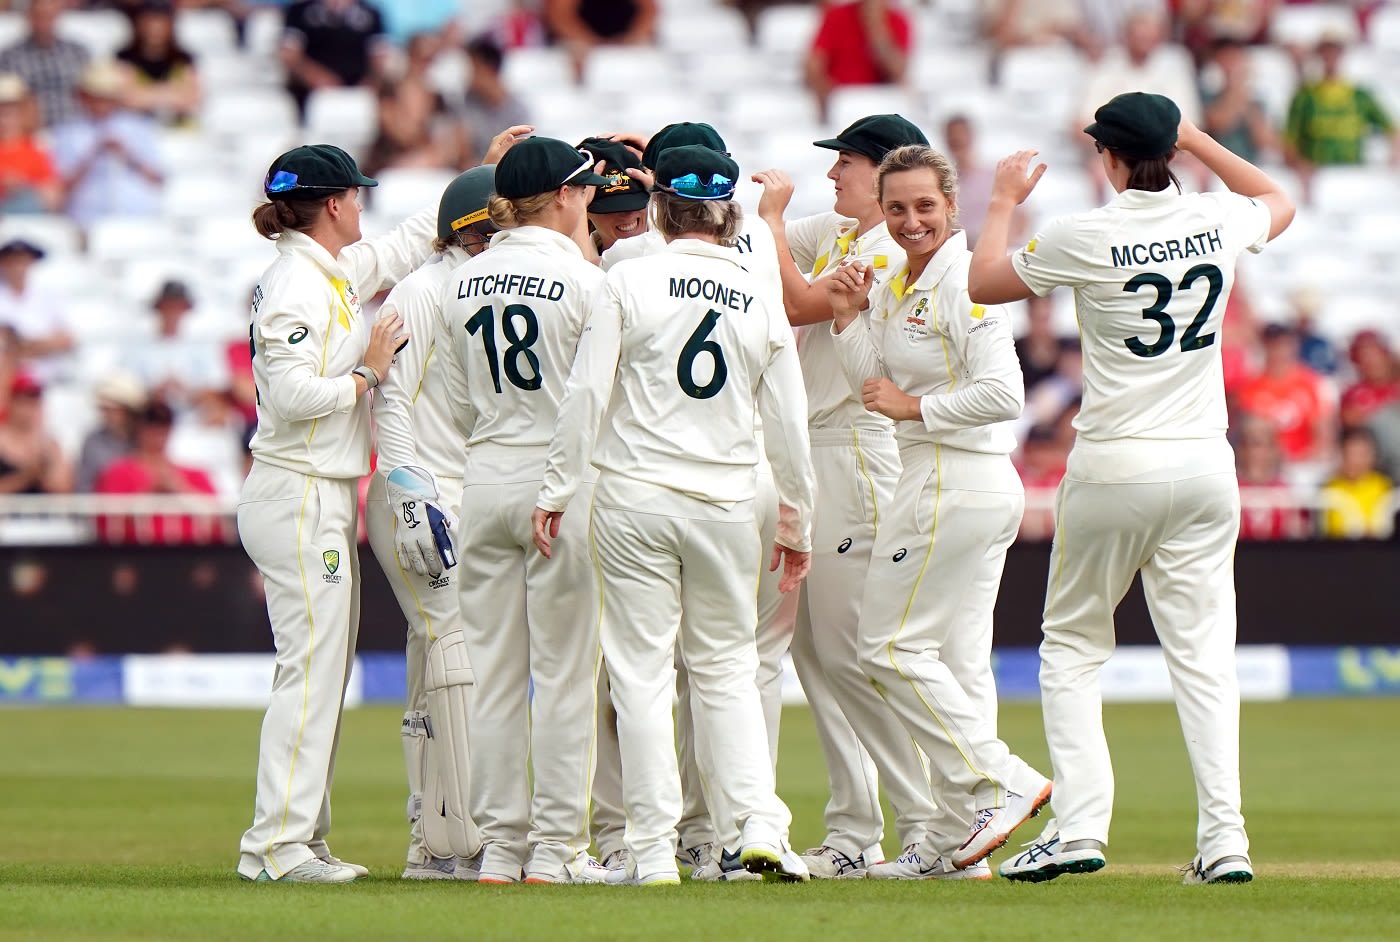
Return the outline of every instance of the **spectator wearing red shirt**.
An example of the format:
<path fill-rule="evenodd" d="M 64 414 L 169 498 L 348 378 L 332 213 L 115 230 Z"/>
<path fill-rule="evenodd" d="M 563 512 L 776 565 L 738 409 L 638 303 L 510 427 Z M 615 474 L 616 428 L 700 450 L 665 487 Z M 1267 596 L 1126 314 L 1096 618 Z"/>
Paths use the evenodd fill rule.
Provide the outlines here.
<path fill-rule="evenodd" d="M 1259 416 L 1274 423 L 1285 459 L 1292 462 L 1326 462 L 1329 458 L 1329 444 L 1333 439 L 1336 408 L 1334 393 L 1325 380 L 1300 361 L 1298 332 L 1284 324 L 1268 324 L 1263 331 L 1263 369 L 1240 385 L 1236 402 L 1239 411 Z"/>
<path fill-rule="evenodd" d="M 204 472 L 174 464 L 168 457 L 167 448 L 173 423 L 173 412 L 164 402 L 153 401 L 142 412 L 138 421 L 135 448 L 132 454 L 109 465 L 99 477 L 95 489 L 96 493 L 116 495 L 157 494 L 172 495 L 215 495 L 216 487 Z M 98 537 L 108 542 L 123 543 L 185 544 L 221 538 L 221 528 L 217 520 L 185 514 L 155 514 L 151 515 L 106 515 L 98 518 Z"/>
<path fill-rule="evenodd" d="M 1241 540 L 1301 539 L 1309 534 L 1308 514 L 1301 507 L 1282 476 L 1283 457 L 1274 425 L 1268 420 L 1254 416 L 1245 416 L 1236 425 L 1234 432 L 1237 474 L 1241 493 Z"/>
<path fill-rule="evenodd" d="M 806 84 L 814 92 L 824 119 L 829 96 L 835 88 L 852 85 L 897 84 L 905 77 L 912 38 L 909 18 L 903 11 L 884 0 L 857 0 L 827 6 L 807 58 L 805 69 Z"/>
<path fill-rule="evenodd" d="M 1065 476 L 1068 448 L 1052 424 L 1040 424 L 1031 427 L 1022 448 L 1017 468 L 1027 492 L 1044 491 L 1053 492 Z M 1035 507 L 1027 506 L 1019 532 L 1022 539 L 1047 540 L 1054 532 L 1053 511 L 1048 508 L 1041 509 L 1041 502 L 1034 502 Z"/>
<path fill-rule="evenodd" d="M 62 193 L 57 172 L 49 155 L 40 145 L 27 126 L 26 111 L 30 95 L 28 88 L 19 76 L 0 72 L 0 211 L 13 214 L 55 212 L 61 204 Z"/>
<path fill-rule="evenodd" d="M 1400 363 L 1384 338 L 1375 330 L 1363 330 L 1353 338 L 1349 352 L 1350 358 L 1357 371 L 1358 380 L 1343 392 L 1340 403 L 1340 421 L 1344 429 L 1364 426 L 1376 412 L 1388 404 L 1400 399 Z"/>

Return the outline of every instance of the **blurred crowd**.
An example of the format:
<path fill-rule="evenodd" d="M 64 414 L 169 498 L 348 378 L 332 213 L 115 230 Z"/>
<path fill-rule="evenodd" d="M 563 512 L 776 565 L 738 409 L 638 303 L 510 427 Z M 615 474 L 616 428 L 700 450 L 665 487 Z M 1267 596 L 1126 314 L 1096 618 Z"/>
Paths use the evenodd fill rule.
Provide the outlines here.
<path fill-rule="evenodd" d="M 256 43 L 257 24 L 276 11 L 275 67 L 301 122 L 324 89 L 358 89 L 372 100 L 372 126 L 356 156 L 371 176 L 395 170 L 455 171 L 476 164 L 496 130 L 537 118 L 510 62 L 544 46 L 563 49 L 575 84 L 601 47 L 653 48 L 671 17 L 704 15 L 646 0 L 30 0 L 0 0 L 19 32 L 0 42 L 0 216 L 63 215 L 83 234 L 102 218 L 160 217 L 170 184 L 161 144 L 182 133 L 199 135 L 203 103 L 220 88 L 200 53 L 182 44 L 181 16 L 225 17 L 240 48 Z M 1344 67 L 1348 54 L 1384 23 L 1400 38 L 1400 3 L 1311 4 L 1271 0 L 867 0 L 808 6 L 796 77 L 821 121 L 841 89 L 909 87 L 921 79 L 918 31 L 933 12 L 964 17 L 986 70 L 974 83 L 998 83 L 1027 48 L 1044 54 L 1047 85 L 1066 54 L 1078 69 L 1064 137 L 1101 199 L 1105 188 L 1082 128 L 1095 104 L 1132 87 L 1169 94 L 1201 126 L 1244 157 L 1291 171 L 1306 201 L 1319 169 L 1365 165 L 1394 175 L 1400 165 L 1399 89 L 1352 80 Z M 66 319 L 65 284 L 41 283 L 31 273 L 53 247 L 34 237 L 0 243 L 0 493 L 235 494 L 243 476 L 254 398 L 247 344 L 225 322 L 211 331 L 189 282 L 168 278 L 142 301 L 148 311 L 90 387 L 97 404 L 93 426 L 62 444 L 42 418 L 46 388 L 83 370 L 84 335 Z M 1390 537 L 1400 468 L 1400 310 L 1343 337 L 1326 328 L 1324 299 L 1304 281 L 1287 295 L 1288 311 L 1258 311 L 1247 271 L 1231 297 L 1222 349 L 1244 505 L 1242 536 L 1249 539 Z M 1052 489 L 1063 475 L 1081 390 L 1081 353 L 1062 302 L 1039 298 L 1026 306 L 1017 347 L 1028 389 L 1018 460 L 1028 489 Z M 952 156 L 961 177 L 962 222 L 975 240 L 996 156 L 978 141 L 978 114 L 945 115 L 928 134 Z M 66 13 L 93 10 L 126 19 L 128 40 L 105 56 L 61 29 Z M 752 43 L 800 5 L 731 0 Z M 1302 6 L 1335 15 L 1298 41 L 1276 35 L 1275 18 Z M 1264 47 L 1286 66 L 1273 108 L 1261 98 L 1253 52 Z M 1049 536 L 1049 519 L 1041 501 L 1027 516 L 1025 535 Z M 1197 169 L 1182 161 L 1177 170 L 1187 187 L 1201 185 Z M 598 101 L 589 120 L 608 121 L 609 101 Z M 1018 236 L 1029 238 L 1036 220 L 1019 218 Z"/>

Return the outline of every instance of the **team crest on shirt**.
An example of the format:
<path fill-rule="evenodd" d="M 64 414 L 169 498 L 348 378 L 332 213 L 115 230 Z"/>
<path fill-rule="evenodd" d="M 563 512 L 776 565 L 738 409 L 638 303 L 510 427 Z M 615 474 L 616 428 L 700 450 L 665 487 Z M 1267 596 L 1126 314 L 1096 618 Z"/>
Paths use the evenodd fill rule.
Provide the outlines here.
<path fill-rule="evenodd" d="M 905 318 L 904 329 L 907 340 L 913 342 L 930 336 L 932 332 L 930 325 L 931 316 L 929 312 L 929 298 L 925 296 L 920 298 L 913 309 Z"/>
<path fill-rule="evenodd" d="M 340 563 L 340 553 L 336 550 L 327 550 L 322 553 L 322 557 L 326 572 L 322 577 L 323 581 L 329 584 L 340 584 L 342 577 L 337 574 Z"/>

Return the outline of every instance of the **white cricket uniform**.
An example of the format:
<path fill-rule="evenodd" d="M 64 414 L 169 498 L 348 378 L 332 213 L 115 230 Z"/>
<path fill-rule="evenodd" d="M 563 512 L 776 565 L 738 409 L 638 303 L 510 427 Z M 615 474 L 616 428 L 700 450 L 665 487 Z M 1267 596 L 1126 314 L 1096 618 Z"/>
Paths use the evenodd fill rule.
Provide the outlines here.
<path fill-rule="evenodd" d="M 878 784 L 883 783 L 895 812 L 900 847 L 921 842 L 934 807 L 922 759 L 902 724 L 869 683 L 858 662 L 857 637 L 861 601 L 878 526 L 885 519 L 899 477 L 900 460 L 890 420 L 866 409 L 845 378 L 829 321 L 798 328 L 799 353 L 808 399 L 808 419 L 820 499 L 815 525 L 812 575 L 803 586 L 792 650 L 793 661 L 814 716 L 827 767 L 831 796 L 825 809 L 826 845 L 854 858 L 865 852 L 867 865 L 885 859 L 880 849 L 884 824 Z M 793 221 L 785 229 L 795 262 L 815 280 L 834 272 L 841 263 L 859 260 L 870 265 L 879 284 L 903 264 L 904 254 L 883 223 L 859 235 L 855 221 L 831 212 Z"/>
<path fill-rule="evenodd" d="M 903 471 L 876 538 L 860 613 L 858 656 L 861 667 L 929 759 L 941 810 L 929 820 L 925 844 L 936 855 L 949 856 L 966 838 L 977 810 L 1002 805 L 1005 788 L 1024 793 L 1041 779 L 996 736 L 996 689 L 991 669 L 993 612 L 1007 550 L 1019 528 L 1024 507 L 1023 485 L 1009 457 L 1016 444 L 1012 423 L 1024 405 L 1023 379 L 1006 310 L 971 303 L 966 287 L 971 254 L 961 230 L 953 232 L 912 284 L 906 267 L 872 293 L 868 312 L 834 338 L 850 385 L 857 389 L 867 378 L 884 375 L 905 392 L 920 398 L 921 420 L 896 423 Z"/>
<path fill-rule="evenodd" d="M 391 291 L 379 310 L 379 318 L 398 312 L 411 339 L 376 392 L 373 411 L 378 462 L 367 494 L 365 516 L 369 542 L 406 619 L 407 701 L 401 732 L 407 739 L 426 739 L 426 654 L 433 641 L 461 627 L 454 570 L 446 570 L 435 578 L 402 568 L 396 555 L 395 512 L 386 499 L 385 479 L 389 471 L 404 465 L 422 466 L 436 478 L 441 508 L 456 517 L 460 505 L 465 437 L 457 427 L 451 413 L 461 405 L 449 402 L 442 367 L 436 354 L 436 329 L 439 305 L 452 271 L 470 257 L 464 248 L 453 247 L 409 275 Z M 408 862 L 424 862 L 419 813 L 422 799 L 421 756 L 416 743 L 405 748 L 410 784 L 409 816 L 413 823 Z"/>
<path fill-rule="evenodd" d="M 463 627 L 476 679 L 470 735 L 471 812 L 487 849 L 481 876 L 499 881 L 574 872 L 588 846 L 587 813 L 592 777 L 598 650 L 595 583 L 582 515 L 564 524 L 551 561 L 543 558 L 532 544 L 531 517 L 566 380 L 603 274 L 588 262 L 570 239 L 548 228 L 524 226 L 497 234 L 490 250 L 456 267 L 448 281 L 438 323 L 437 345 L 444 362 L 448 399 L 467 439 L 456 570 Z M 533 766 L 533 796 L 527 766 Z"/>
<path fill-rule="evenodd" d="M 324 839 L 330 828 L 329 798 L 340 726 L 340 710 L 353 659 L 359 619 L 359 562 L 356 538 L 358 480 L 370 471 L 370 401 L 357 395 L 352 369 L 362 364 L 372 323 L 361 311 L 361 300 L 404 277 L 432 253 L 436 208 L 414 215 L 385 236 L 346 246 L 336 258 L 303 232 L 284 232 L 276 241 L 278 256 L 262 276 L 254 294 L 250 340 L 258 399 L 258 427 L 250 445 L 254 461 L 238 502 L 238 528 L 244 548 L 262 574 L 277 655 L 271 700 L 262 727 L 254 821 L 242 838 L 239 873 L 254 879 L 263 868 L 275 879 L 308 860 L 329 853 Z"/>
<path fill-rule="evenodd" d="M 1234 653 L 1236 623 L 1232 557 L 1240 518 L 1238 489 L 1227 425 L 1219 335 L 1239 253 L 1262 250 L 1270 228 L 1270 211 L 1256 200 L 1230 193 L 1182 194 L 1125 190 L 1102 208 L 1055 221 L 1011 258 L 1019 277 L 1038 295 L 1064 284 L 1074 289 L 1084 360 L 1083 406 L 1073 423 L 1078 433 L 1057 498 L 1056 526 L 1044 618 L 1040 684 L 1056 787 L 1054 800 L 1062 840 L 1108 840 L 1114 781 L 1102 724 L 1098 672 L 1115 647 L 1113 612 L 1138 571 L 1168 666 L 1197 786 L 1199 808 L 1198 851 L 1206 862 L 1249 851 L 1241 809 L 1238 750 L 1239 695 Z"/>
<path fill-rule="evenodd" d="M 758 614 L 759 688 L 772 759 L 776 769 L 782 703 L 781 684 L 783 654 L 789 649 L 794 628 L 798 598 L 778 592 L 780 573 L 769 572 L 764 559 L 758 575 Z M 705 785 L 696 757 L 689 683 L 683 663 L 678 663 L 677 737 L 684 806 L 678 829 L 682 848 L 696 847 L 716 840 L 707 794 L 716 801 L 720 797 Z M 607 707 L 600 709 L 598 765 L 594 786 L 594 834 L 601 857 L 621 848 L 625 826 L 615 712 Z M 775 241 L 767 225 L 755 217 L 745 217 L 735 246 L 730 251 L 741 266 L 757 277 L 769 309 L 782 311 L 782 286 Z M 778 521 L 777 495 L 763 448 L 759 448 L 757 518 L 763 547 L 772 546 Z M 601 256 L 600 265 L 606 271 L 620 261 L 666 252 L 666 240 L 653 229 L 617 243 Z M 755 431 L 761 427 L 755 416 Z"/>
<path fill-rule="evenodd" d="M 627 816 L 625 840 L 639 878 L 675 874 L 677 827 L 682 809 L 671 706 L 676 646 L 689 673 L 699 766 L 713 794 L 714 826 L 724 847 L 737 848 L 745 821 L 785 838 L 791 815 L 776 794 L 766 731 L 752 720 L 758 710 L 755 588 L 761 553 L 754 507 L 759 446 L 752 431 L 755 405 L 763 418 L 765 445 L 781 502 L 793 511 L 778 527 L 778 541 L 797 550 L 808 550 L 813 488 L 802 410 L 804 402 L 791 333 L 779 311 L 769 307 L 756 277 L 742 268 L 731 250 L 696 240 L 677 240 L 659 254 L 614 267 L 582 340 L 537 504 L 552 512 L 568 506 L 591 459 L 599 471 L 592 516 L 594 555 L 602 589 L 600 634 L 618 723 Z"/>

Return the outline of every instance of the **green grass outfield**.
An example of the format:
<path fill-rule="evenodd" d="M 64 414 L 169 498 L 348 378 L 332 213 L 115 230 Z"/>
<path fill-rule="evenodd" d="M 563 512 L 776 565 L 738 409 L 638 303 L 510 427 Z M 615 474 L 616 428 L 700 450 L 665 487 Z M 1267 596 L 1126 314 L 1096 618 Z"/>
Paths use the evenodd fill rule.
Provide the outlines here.
<path fill-rule="evenodd" d="M 1246 704 L 1243 729 L 1246 807 L 1259 879 L 1247 886 L 1182 887 L 1176 868 L 1193 856 L 1194 792 L 1174 711 L 1167 705 L 1114 706 L 1106 712 L 1118 776 L 1117 810 L 1108 870 L 1038 885 L 842 882 L 807 884 L 684 885 L 678 888 L 544 887 L 405 883 L 397 879 L 406 838 L 398 710 L 375 708 L 347 713 L 335 798 L 334 852 L 371 867 L 373 878 L 348 887 L 243 884 L 234 876 L 238 838 L 250 818 L 259 716 L 249 712 L 56 709 L 0 710 L 0 940 L 458 940 L 791 940 L 831 942 L 1109 939 L 1272 940 L 1400 940 L 1400 699 Z M 809 713 L 791 708 L 784 717 L 780 790 L 794 812 L 793 842 L 801 847 L 820 842 L 825 783 Z M 1046 768 L 1039 710 L 1019 703 L 1005 708 L 1001 728 L 1014 749 Z M 1040 823 L 1032 821 L 1014 840 L 1034 838 Z"/>

